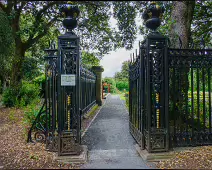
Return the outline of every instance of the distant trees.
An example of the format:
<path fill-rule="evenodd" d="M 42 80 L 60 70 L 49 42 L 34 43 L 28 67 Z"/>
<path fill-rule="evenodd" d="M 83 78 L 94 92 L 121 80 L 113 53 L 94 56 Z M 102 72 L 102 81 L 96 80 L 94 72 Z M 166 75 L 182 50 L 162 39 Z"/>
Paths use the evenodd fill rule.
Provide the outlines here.
<path fill-rule="evenodd" d="M 121 91 L 125 90 L 124 89 L 128 91 L 129 89 L 129 63 L 128 61 L 124 61 L 122 64 L 121 70 L 120 72 L 116 72 L 114 76 L 114 78 L 116 82 L 116 87 Z"/>

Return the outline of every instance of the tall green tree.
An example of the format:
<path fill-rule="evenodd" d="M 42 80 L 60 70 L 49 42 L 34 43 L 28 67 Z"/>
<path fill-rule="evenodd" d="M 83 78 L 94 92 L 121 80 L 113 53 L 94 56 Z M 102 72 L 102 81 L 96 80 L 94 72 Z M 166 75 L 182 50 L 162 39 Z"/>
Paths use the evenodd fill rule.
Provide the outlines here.
<path fill-rule="evenodd" d="M 6 87 L 6 85 L 9 81 L 9 76 L 11 73 L 11 64 L 14 48 L 14 40 L 12 34 L 12 30 L 10 26 L 9 21 L 5 12 L 0 8 L 0 23 L 3 23 L 1 24 L 0 25 L 0 83 L 1 87 L 0 88 L 0 92 L 2 92 Z"/>
<path fill-rule="evenodd" d="M 82 50 L 81 58 L 82 62 L 81 60 L 82 65 L 89 69 L 91 69 L 92 66 L 99 66 L 100 64 L 100 59 L 96 57 L 94 53 L 90 53 L 83 51 Z"/>
<path fill-rule="evenodd" d="M 96 53 L 100 56 L 107 53 L 115 48 L 122 46 L 130 47 L 133 42 L 135 38 L 133 35 L 136 29 L 133 20 L 135 17 L 136 12 L 130 12 L 134 7 L 134 3 L 130 2 L 106 2 L 74 1 L 73 4 L 78 4 L 81 11 L 81 16 L 79 19 L 79 25 L 76 31 L 81 38 L 82 39 L 81 44 L 83 49 L 96 50 Z M 19 1 L 21 0 L 9 1 L 9 0 L 4 3 L 1 0 L 0 6 L 10 19 L 10 24 L 12 28 L 13 36 L 15 40 L 15 56 L 12 62 L 12 72 L 11 81 L 12 85 L 16 87 L 20 83 L 23 76 L 23 72 L 22 67 L 27 50 L 28 50 L 50 31 L 50 28 L 54 25 L 61 25 L 61 14 L 58 9 L 59 5 L 68 2 L 62 1 Z M 119 32 L 110 27 L 109 19 L 112 14 L 110 10 L 112 6 L 114 10 L 114 17 L 119 20 Z M 130 22 L 126 22 L 126 19 L 131 20 Z M 128 12 L 124 11 L 128 8 Z"/>
<path fill-rule="evenodd" d="M 89 50 L 95 51 L 97 57 L 100 57 L 110 51 L 120 47 L 124 47 L 127 49 L 131 49 L 136 37 L 137 29 L 135 19 L 137 14 L 142 14 L 143 10 L 149 2 L 145 1 L 98 1 L 94 2 L 90 1 L 74 1 L 71 3 L 79 5 L 81 13 L 79 20 L 78 28 L 75 30 L 81 39 L 82 50 L 90 52 Z M 27 51 L 36 44 L 51 31 L 52 26 L 55 25 L 55 28 L 61 29 L 61 20 L 62 16 L 58 9 L 59 5 L 68 2 L 64 1 L 24 1 L 16 0 L 12 1 L 6 0 L 5 3 L 1 0 L 0 5 L 1 9 L 6 13 L 10 20 L 10 25 L 12 28 L 12 32 L 15 42 L 14 58 L 12 61 L 12 71 L 11 82 L 15 87 L 20 83 L 23 76 L 23 64 Z M 175 41 L 177 36 L 181 37 L 183 44 L 183 48 L 186 47 L 189 42 L 191 31 L 191 22 L 194 29 L 200 22 L 204 22 L 200 19 L 201 15 L 201 11 L 208 11 L 211 5 L 207 2 L 201 1 L 193 2 L 195 1 L 169 1 L 164 3 L 166 6 L 167 11 L 165 15 L 166 19 L 163 21 L 163 25 L 169 24 L 170 29 L 168 32 L 170 39 L 173 39 L 174 45 L 178 44 Z M 197 32 L 211 31 L 211 26 L 208 30 L 203 26 L 198 26 L 193 36 L 201 36 Z M 110 19 L 112 15 L 118 22 L 118 29 L 111 28 Z M 210 24 L 209 19 L 205 18 L 209 26 Z M 211 15 L 205 15 L 205 17 L 209 17 Z M 142 25 L 141 28 L 145 28 Z M 145 34 L 145 31 L 141 32 Z"/>
<path fill-rule="evenodd" d="M 122 64 L 121 70 L 120 72 L 116 72 L 114 76 L 116 82 L 116 86 L 120 91 L 124 90 L 124 89 L 128 91 L 129 89 L 129 61 L 124 61 Z"/>
<path fill-rule="evenodd" d="M 129 78 L 129 61 L 124 61 L 122 64 L 121 71 L 120 72 L 116 72 L 114 76 L 115 80 L 118 81 L 124 81 L 128 82 Z"/>

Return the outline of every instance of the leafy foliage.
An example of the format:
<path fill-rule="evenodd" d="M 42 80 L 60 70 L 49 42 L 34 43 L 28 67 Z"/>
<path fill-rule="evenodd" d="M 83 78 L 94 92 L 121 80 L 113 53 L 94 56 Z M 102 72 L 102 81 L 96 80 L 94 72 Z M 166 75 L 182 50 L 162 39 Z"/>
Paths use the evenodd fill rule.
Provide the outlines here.
<path fill-rule="evenodd" d="M 5 12 L 0 9 L 0 22 L 4 24 L 1 24 L 0 27 L 0 47 L 1 45 L 0 52 L 0 58 L 2 62 L 3 59 L 8 59 L 12 54 L 13 49 L 14 51 L 14 39 L 13 39 L 11 26 L 9 25 L 9 21 Z M 3 65 L 3 63 L 1 62 L 0 63 Z"/>
<path fill-rule="evenodd" d="M 124 81 L 128 82 L 129 76 L 129 62 L 128 61 L 124 61 L 122 64 L 121 71 L 120 72 L 116 72 L 114 77 L 116 81 Z"/>
<path fill-rule="evenodd" d="M 100 60 L 93 54 L 95 53 L 90 53 L 83 51 L 82 52 L 81 61 L 83 66 L 88 67 L 86 68 L 91 68 L 93 66 L 99 66 L 100 64 Z"/>
<path fill-rule="evenodd" d="M 1 67 L 0 76 L 0 82 L 1 88 L 0 86 L 0 91 L 3 91 L 3 87 L 5 83 L 8 79 L 10 74 L 11 74 L 11 63 L 14 51 L 14 38 L 13 38 L 11 26 L 9 25 L 9 21 L 5 12 L 2 11 L 0 7 L 0 23 L 3 23 L 1 24 L 0 25 L 0 69 Z"/>
<path fill-rule="evenodd" d="M 24 81 L 23 82 L 23 83 L 20 90 L 20 92 L 18 95 L 17 92 L 11 87 L 7 88 L 3 93 L 2 98 L 3 104 L 7 107 L 16 106 L 20 107 L 25 106 L 31 103 L 38 98 L 40 91 L 40 90 L 39 86 L 35 85 L 35 84 Z"/>
<path fill-rule="evenodd" d="M 114 78 L 109 77 L 105 77 L 103 80 L 103 84 L 104 83 L 110 84 L 110 92 L 112 93 L 116 93 L 116 83 L 114 79 Z M 105 86 L 106 89 L 108 89 L 108 86 Z"/>
<path fill-rule="evenodd" d="M 129 89 L 129 63 L 128 61 L 124 61 L 122 64 L 121 70 L 120 72 L 116 72 L 114 77 L 116 81 L 116 86 L 120 91 L 124 90 L 124 89 L 128 91 Z"/>
<path fill-rule="evenodd" d="M 121 91 L 125 90 L 129 91 L 129 85 L 128 81 L 116 81 L 116 87 L 119 88 L 117 89 Z"/>
<path fill-rule="evenodd" d="M 40 75 L 41 75 L 41 72 L 39 67 L 38 66 L 38 59 L 29 57 L 26 57 L 23 64 L 23 68 L 24 78 L 27 80 L 31 80 Z"/>

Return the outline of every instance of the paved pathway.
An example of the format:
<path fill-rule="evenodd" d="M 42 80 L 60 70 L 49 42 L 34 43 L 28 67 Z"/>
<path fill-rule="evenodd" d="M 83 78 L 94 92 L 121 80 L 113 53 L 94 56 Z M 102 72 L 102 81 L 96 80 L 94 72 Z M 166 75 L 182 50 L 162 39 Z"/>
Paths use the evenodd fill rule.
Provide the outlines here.
<path fill-rule="evenodd" d="M 112 169 L 110 168 L 119 169 L 149 169 L 149 168 L 138 154 L 135 149 L 134 145 L 136 144 L 132 136 L 130 135 L 129 130 L 128 114 L 125 107 L 120 99 L 118 95 L 109 95 L 104 105 L 94 121 L 84 136 L 83 135 L 82 143 L 88 146 L 88 156 L 89 161 L 80 168 L 85 169 L 94 169 L 98 168 L 103 169 Z"/>

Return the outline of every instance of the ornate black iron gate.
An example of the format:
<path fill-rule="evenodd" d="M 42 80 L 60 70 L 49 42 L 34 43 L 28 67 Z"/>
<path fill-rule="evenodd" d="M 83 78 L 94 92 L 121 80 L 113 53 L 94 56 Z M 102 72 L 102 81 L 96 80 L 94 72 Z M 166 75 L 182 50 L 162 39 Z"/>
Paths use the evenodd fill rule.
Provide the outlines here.
<path fill-rule="evenodd" d="M 143 15 L 147 27 L 153 30 L 142 43 L 139 43 L 139 54 L 134 57 L 134 53 L 129 66 L 129 93 L 129 120 L 130 132 L 142 149 L 146 149 L 150 152 L 155 152 L 168 151 L 170 147 L 183 146 L 191 146 L 212 144 L 212 130 L 211 123 L 212 119 L 211 114 L 211 79 L 212 57 L 212 50 L 208 49 L 201 49 L 197 50 L 193 49 L 172 49 L 168 47 L 168 39 L 155 31 L 160 24 L 159 16 L 163 12 L 163 8 L 159 7 L 156 8 L 156 4 L 153 2 L 150 7 Z"/>
<path fill-rule="evenodd" d="M 47 62 L 46 67 L 46 86 L 45 101 L 28 134 L 28 142 L 32 141 L 32 134 L 37 141 L 46 142 L 46 148 L 51 151 L 58 151 L 58 156 L 62 155 L 79 154 L 81 151 L 81 116 L 87 112 L 96 102 L 96 75 L 92 72 L 81 65 L 80 60 L 80 55 L 79 37 L 72 31 L 77 25 L 76 17 L 79 15 L 79 10 L 77 6 L 69 5 L 63 5 L 61 8 L 61 12 L 65 12 L 66 18 L 62 23 L 67 30 L 65 34 L 58 37 L 58 49 L 55 49 L 55 45 L 50 49 L 44 50 L 49 54 L 46 58 Z"/>

